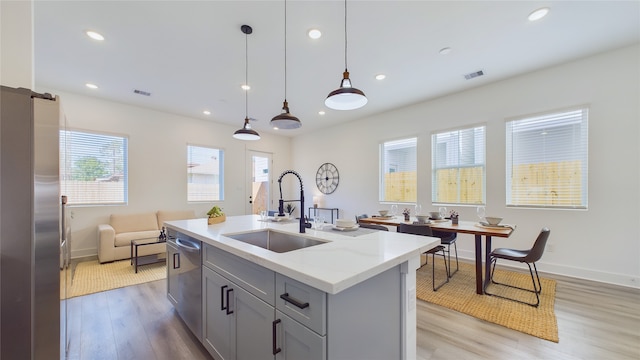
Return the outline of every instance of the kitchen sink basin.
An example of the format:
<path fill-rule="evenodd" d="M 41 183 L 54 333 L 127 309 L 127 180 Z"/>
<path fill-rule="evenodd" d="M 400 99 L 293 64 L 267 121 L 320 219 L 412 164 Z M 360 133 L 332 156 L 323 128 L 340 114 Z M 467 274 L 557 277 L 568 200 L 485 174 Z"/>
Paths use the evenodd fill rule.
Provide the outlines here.
<path fill-rule="evenodd" d="M 252 232 L 224 235 L 224 236 L 275 252 L 279 253 L 283 253 L 308 247 L 322 244 L 327 242 L 305 237 L 297 234 L 283 233 L 269 229 Z"/>

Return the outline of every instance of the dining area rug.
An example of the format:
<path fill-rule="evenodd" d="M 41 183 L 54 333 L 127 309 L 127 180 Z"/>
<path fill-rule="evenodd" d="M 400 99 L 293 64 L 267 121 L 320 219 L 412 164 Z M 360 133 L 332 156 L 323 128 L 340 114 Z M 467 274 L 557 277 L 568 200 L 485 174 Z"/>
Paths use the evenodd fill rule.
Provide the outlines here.
<path fill-rule="evenodd" d="M 66 271 L 67 278 L 64 277 L 65 272 L 61 270 L 61 299 L 64 299 L 64 290 L 65 282 L 70 282 L 71 284 L 68 291 L 67 298 L 75 297 L 119 288 L 132 285 L 136 285 L 166 278 L 166 262 L 161 262 L 138 267 L 138 272 L 134 273 L 134 268 L 128 260 L 115 261 L 110 263 L 100 264 L 98 260 L 85 261 L 78 263 L 73 271 Z"/>
<path fill-rule="evenodd" d="M 543 339 L 557 343 L 559 341 L 557 322 L 554 310 L 556 287 L 555 280 L 540 278 L 542 289 L 540 296 L 540 305 L 536 307 L 492 296 L 475 294 L 475 265 L 471 263 L 459 262 L 459 269 L 446 284 L 435 292 L 432 288 L 432 267 L 431 263 L 418 269 L 416 282 L 418 299 L 438 305 L 493 323 Z M 531 278 L 528 272 L 522 273 L 500 269 L 499 263 L 494 276 L 495 281 L 528 288 L 532 287 Z M 512 297 L 529 302 L 535 302 L 535 294 L 507 288 L 503 286 L 490 285 L 489 290 L 493 293 Z M 440 258 L 436 258 L 436 285 L 445 279 L 445 270 Z M 452 272 L 455 268 L 455 261 L 452 265 Z"/>

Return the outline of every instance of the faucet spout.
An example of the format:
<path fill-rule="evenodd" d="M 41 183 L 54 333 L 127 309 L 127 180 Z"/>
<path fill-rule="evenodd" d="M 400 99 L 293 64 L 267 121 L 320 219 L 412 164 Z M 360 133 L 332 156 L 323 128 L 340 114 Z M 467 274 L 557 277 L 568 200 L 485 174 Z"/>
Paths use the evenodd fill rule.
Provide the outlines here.
<path fill-rule="evenodd" d="M 300 199 L 292 201 L 300 201 L 300 224 L 299 233 L 305 233 L 306 224 L 304 214 L 304 198 L 303 183 L 300 175 L 296 172 L 292 170 L 287 170 L 282 173 L 278 179 L 280 196 L 278 209 L 279 213 L 278 216 L 284 216 L 284 202 L 282 194 L 282 179 L 285 175 L 289 174 L 293 174 L 298 178 L 300 186 Z"/>

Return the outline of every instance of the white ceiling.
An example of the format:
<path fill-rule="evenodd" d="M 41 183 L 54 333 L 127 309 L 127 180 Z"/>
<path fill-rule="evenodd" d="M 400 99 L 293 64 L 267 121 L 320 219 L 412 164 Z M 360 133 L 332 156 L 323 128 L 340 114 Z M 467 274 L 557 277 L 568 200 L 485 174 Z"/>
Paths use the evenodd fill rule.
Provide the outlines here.
<path fill-rule="evenodd" d="M 640 1 L 348 1 L 347 6 L 348 66 L 354 86 L 365 92 L 369 101 L 365 108 L 349 111 L 330 110 L 323 105 L 327 94 L 338 87 L 344 70 L 344 2 L 288 0 L 287 5 L 287 98 L 291 112 L 301 120 L 303 127 L 296 130 L 278 130 L 277 134 L 293 136 L 496 81 L 574 59 L 640 42 Z M 245 117 L 245 93 L 239 86 L 245 82 L 245 36 L 239 28 L 245 23 L 253 27 L 253 33 L 248 38 L 249 83 L 248 116 L 256 119 L 252 126 L 260 133 L 277 132 L 268 125 L 271 118 L 280 113 L 284 96 L 284 1 L 35 1 L 35 86 L 53 88 L 241 127 Z M 538 22 L 528 22 L 527 15 L 543 5 L 551 8 L 549 15 Z M 90 39 L 83 33 L 90 29 L 102 33 L 106 39 L 100 43 Z M 310 28 L 319 28 L 323 34 L 317 41 L 305 35 Z M 465 81 L 464 74 L 484 70 L 485 76 Z M 88 82 L 97 84 L 100 88 L 92 91 L 84 86 Z M 438 54 L 444 46 L 453 49 L 447 56 Z M 150 97 L 134 94 L 134 89 L 150 92 Z M 387 76 L 382 82 L 373 78 L 380 72 Z M 208 117 L 201 112 L 206 109 L 212 112 Z"/>

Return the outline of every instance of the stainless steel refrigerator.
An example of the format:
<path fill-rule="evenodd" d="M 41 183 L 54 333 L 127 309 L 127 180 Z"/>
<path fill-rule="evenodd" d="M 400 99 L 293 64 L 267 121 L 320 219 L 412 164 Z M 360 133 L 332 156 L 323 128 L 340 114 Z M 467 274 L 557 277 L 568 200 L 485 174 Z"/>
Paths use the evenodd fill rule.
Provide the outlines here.
<path fill-rule="evenodd" d="M 64 334 L 65 315 L 64 306 L 60 299 L 61 290 L 61 267 L 67 269 L 60 261 L 67 259 L 66 244 L 61 237 L 64 226 L 60 221 L 64 219 L 59 178 L 59 132 L 63 117 L 59 99 L 48 94 L 38 94 L 23 88 L 16 89 L 2 86 L 0 100 L 0 328 L 0 359 L 47 359 L 64 358 L 67 341 Z M 61 327 L 64 335 L 61 342 Z"/>

